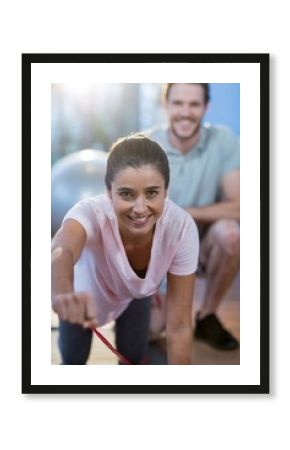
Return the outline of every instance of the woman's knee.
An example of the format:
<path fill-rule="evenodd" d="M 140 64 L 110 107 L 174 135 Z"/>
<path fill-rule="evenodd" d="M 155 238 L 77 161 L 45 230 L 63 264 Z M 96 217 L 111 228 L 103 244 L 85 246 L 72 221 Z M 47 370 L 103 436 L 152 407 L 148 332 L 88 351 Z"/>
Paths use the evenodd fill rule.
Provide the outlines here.
<path fill-rule="evenodd" d="M 67 365 L 85 365 L 88 359 L 90 351 L 91 346 L 92 334 L 90 330 L 87 330 L 80 326 L 66 322 L 60 321 L 59 332 L 59 338 L 58 342 L 61 355 L 62 359 L 62 364 Z"/>
<path fill-rule="evenodd" d="M 145 298 L 141 299 L 136 299 L 131 302 L 129 306 L 120 317 L 116 320 L 116 342 L 117 348 L 132 364 L 140 364 L 147 352 L 147 348 L 149 336 L 150 312 L 151 302 L 151 298 Z"/>

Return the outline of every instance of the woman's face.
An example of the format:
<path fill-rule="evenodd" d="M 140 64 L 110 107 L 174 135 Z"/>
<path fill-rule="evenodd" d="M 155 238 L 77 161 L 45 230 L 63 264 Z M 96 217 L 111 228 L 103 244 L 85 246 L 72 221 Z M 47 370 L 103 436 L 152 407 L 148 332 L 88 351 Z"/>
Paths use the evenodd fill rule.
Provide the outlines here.
<path fill-rule="evenodd" d="M 163 210 L 165 200 L 167 193 L 163 176 L 157 169 L 149 165 L 146 165 L 139 168 L 128 167 L 117 172 L 111 185 L 111 189 L 108 193 L 112 201 L 115 212 L 118 219 L 119 227 L 121 233 L 123 237 L 130 238 L 143 237 L 152 233 L 154 227 Z"/>

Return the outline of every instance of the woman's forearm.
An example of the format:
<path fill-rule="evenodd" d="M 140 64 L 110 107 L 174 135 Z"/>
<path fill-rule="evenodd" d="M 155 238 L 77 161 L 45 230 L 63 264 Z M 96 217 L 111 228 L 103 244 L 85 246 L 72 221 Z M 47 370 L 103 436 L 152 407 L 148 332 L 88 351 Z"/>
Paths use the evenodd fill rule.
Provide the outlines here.
<path fill-rule="evenodd" d="M 53 249 L 52 254 L 51 279 L 52 293 L 52 297 L 57 296 L 55 295 L 71 292 L 73 291 L 73 257 L 71 252 L 59 246 Z"/>
<path fill-rule="evenodd" d="M 192 327 L 187 326 L 173 330 L 167 330 L 166 334 L 167 338 L 167 346 L 168 360 L 168 364 L 173 365 L 188 365 L 192 364 L 192 350 L 193 334 Z"/>

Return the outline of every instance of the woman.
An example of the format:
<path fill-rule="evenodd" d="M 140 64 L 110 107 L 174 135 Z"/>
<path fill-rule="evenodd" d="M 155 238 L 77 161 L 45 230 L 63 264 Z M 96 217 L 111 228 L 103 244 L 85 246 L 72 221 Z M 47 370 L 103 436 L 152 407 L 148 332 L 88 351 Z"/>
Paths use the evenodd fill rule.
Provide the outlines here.
<path fill-rule="evenodd" d="M 194 287 L 194 273 L 197 267 L 198 253 L 198 235 L 196 226 L 188 214 L 166 198 L 169 181 L 169 169 L 167 157 L 158 144 L 143 136 L 133 136 L 116 141 L 108 155 L 106 177 L 107 195 L 101 195 L 78 203 L 67 214 L 52 243 L 52 305 L 60 320 L 59 343 L 63 364 L 85 364 L 89 354 L 93 328 L 114 320 L 116 321 L 116 348 L 133 364 L 141 364 L 147 349 L 150 314 L 150 298 L 157 290 L 163 278 L 167 273 L 167 303 L 166 328 L 168 359 L 168 364 L 190 364 L 192 353 L 192 303 Z"/>

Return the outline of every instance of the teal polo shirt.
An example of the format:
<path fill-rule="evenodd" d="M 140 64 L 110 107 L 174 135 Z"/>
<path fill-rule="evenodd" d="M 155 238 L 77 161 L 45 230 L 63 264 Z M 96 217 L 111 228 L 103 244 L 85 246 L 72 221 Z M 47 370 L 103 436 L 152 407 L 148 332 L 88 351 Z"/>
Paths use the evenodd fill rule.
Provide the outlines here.
<path fill-rule="evenodd" d="M 221 183 L 224 175 L 240 168 L 240 149 L 239 140 L 228 128 L 206 125 L 201 128 L 201 134 L 199 142 L 187 153 L 183 154 L 177 149 L 172 146 L 168 139 L 168 126 L 159 127 L 149 130 L 144 133 L 153 140 L 159 143 L 168 156 L 170 167 L 170 177 L 169 196 L 175 203 L 184 208 L 192 206 L 199 207 L 215 203 L 220 200 L 221 192 Z"/>

